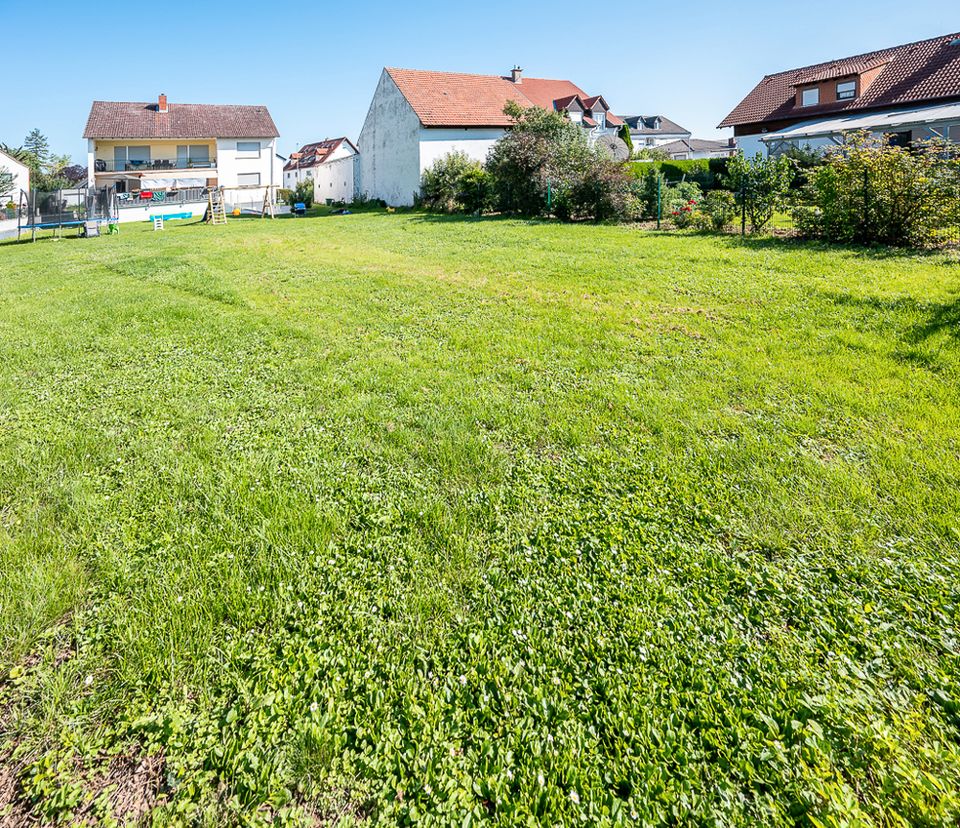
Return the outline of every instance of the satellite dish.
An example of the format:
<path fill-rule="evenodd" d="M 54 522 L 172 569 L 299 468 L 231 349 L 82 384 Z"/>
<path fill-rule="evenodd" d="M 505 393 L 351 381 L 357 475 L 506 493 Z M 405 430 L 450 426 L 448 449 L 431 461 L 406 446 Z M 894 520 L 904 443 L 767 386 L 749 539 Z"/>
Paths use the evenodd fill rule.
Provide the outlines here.
<path fill-rule="evenodd" d="M 601 135 L 597 140 L 597 144 L 603 148 L 613 160 L 622 162 L 629 159 L 630 153 L 626 143 L 620 138 L 614 135 Z"/>

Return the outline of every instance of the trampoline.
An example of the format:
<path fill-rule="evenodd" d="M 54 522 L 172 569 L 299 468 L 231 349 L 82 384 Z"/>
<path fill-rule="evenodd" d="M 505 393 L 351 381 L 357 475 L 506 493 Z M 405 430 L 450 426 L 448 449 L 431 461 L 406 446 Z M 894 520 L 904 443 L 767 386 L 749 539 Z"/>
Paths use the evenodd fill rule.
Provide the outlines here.
<path fill-rule="evenodd" d="M 103 188 L 77 187 L 50 191 L 21 191 L 18 215 L 18 241 L 28 231 L 32 242 L 36 240 L 38 231 L 52 230 L 55 238 L 62 238 L 64 229 L 76 228 L 78 236 L 99 236 L 99 225 L 104 224 L 116 224 L 118 220 L 115 188 Z"/>

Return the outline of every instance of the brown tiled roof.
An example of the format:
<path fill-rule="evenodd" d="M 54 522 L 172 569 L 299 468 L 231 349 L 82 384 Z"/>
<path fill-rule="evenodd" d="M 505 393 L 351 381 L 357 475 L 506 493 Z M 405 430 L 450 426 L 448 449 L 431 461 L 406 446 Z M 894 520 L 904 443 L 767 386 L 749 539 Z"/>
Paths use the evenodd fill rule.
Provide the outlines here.
<path fill-rule="evenodd" d="M 157 112 L 157 103 L 93 101 L 83 138 L 130 139 L 274 138 L 279 134 L 266 106 L 186 104 L 170 102 L 166 113 Z"/>
<path fill-rule="evenodd" d="M 336 149 L 344 143 L 349 144 L 357 154 L 357 148 L 349 138 L 343 137 L 335 139 L 327 139 L 305 145 L 296 153 L 292 153 L 290 158 L 284 167 L 284 171 L 309 168 L 323 164 Z"/>
<path fill-rule="evenodd" d="M 824 64 L 804 70 L 798 70 L 794 85 L 814 83 L 837 78 L 850 77 L 887 64 L 890 60 L 890 55 L 880 55 L 873 57 L 861 56 L 853 58 L 841 59 L 825 65 Z"/>
<path fill-rule="evenodd" d="M 523 107 L 534 105 L 553 110 L 555 101 L 577 97 L 582 101 L 588 97 L 582 90 L 570 81 L 524 77 L 518 84 L 508 78 L 497 76 L 387 68 L 387 72 L 410 104 L 425 127 L 461 127 L 474 126 L 509 127 L 513 121 L 502 112 L 507 101 L 515 101 Z M 622 123 L 610 113 L 607 120 L 613 127 Z"/>
<path fill-rule="evenodd" d="M 827 113 L 862 110 L 916 103 L 960 96 L 960 45 L 951 45 L 960 35 L 952 34 L 842 59 L 813 65 L 766 76 L 718 126 L 723 127 L 799 118 L 805 119 Z M 795 104 L 795 85 L 851 75 L 878 68 L 880 72 L 863 94 L 853 99 L 800 109 Z"/>

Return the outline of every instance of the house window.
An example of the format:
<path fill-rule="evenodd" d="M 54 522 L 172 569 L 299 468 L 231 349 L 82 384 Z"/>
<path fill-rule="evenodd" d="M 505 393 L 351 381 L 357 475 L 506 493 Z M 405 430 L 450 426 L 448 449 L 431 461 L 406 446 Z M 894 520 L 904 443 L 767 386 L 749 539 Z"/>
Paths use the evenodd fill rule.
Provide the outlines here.
<path fill-rule="evenodd" d="M 115 168 L 117 171 L 130 170 L 134 170 L 140 167 L 150 166 L 151 158 L 150 146 L 115 146 L 114 151 Z"/>
<path fill-rule="evenodd" d="M 245 158 L 259 158 L 260 156 L 261 147 L 260 142 L 253 142 L 237 141 L 237 153 Z"/>
<path fill-rule="evenodd" d="M 837 100 L 849 100 L 855 98 L 856 94 L 856 81 L 845 81 L 837 83 L 836 92 Z"/>
<path fill-rule="evenodd" d="M 599 111 L 594 114 L 594 119 L 597 123 L 598 127 L 605 128 L 606 124 L 606 113 L 602 111 Z"/>
<path fill-rule="evenodd" d="M 819 87 L 813 87 L 815 88 L 804 89 L 801 94 L 801 105 L 805 107 L 819 105 L 820 96 Z"/>
<path fill-rule="evenodd" d="M 177 164 L 178 168 L 185 168 L 195 166 L 202 167 L 206 167 L 210 166 L 209 146 L 205 145 L 179 145 L 177 148 Z"/>
<path fill-rule="evenodd" d="M 260 186 L 260 172 L 254 173 L 240 173 L 237 177 L 238 186 Z"/>
<path fill-rule="evenodd" d="M 948 132 L 948 138 L 950 141 L 960 143 L 960 125 L 954 125 L 949 127 Z"/>

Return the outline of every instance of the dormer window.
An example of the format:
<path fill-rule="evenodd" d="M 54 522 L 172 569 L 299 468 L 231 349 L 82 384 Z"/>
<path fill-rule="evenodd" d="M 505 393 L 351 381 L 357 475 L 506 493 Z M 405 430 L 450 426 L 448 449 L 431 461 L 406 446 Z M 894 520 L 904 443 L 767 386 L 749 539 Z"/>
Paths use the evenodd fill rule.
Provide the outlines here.
<path fill-rule="evenodd" d="M 836 96 L 837 100 L 850 100 L 856 98 L 856 81 L 852 80 L 846 81 L 838 82 L 836 88 Z"/>
<path fill-rule="evenodd" d="M 593 117 L 597 124 L 598 128 L 605 128 L 606 124 L 606 113 L 602 110 L 598 110 L 594 112 Z"/>
<path fill-rule="evenodd" d="M 819 87 L 814 87 L 802 90 L 801 97 L 801 105 L 804 107 L 809 107 L 818 105 L 820 101 L 820 92 Z"/>

